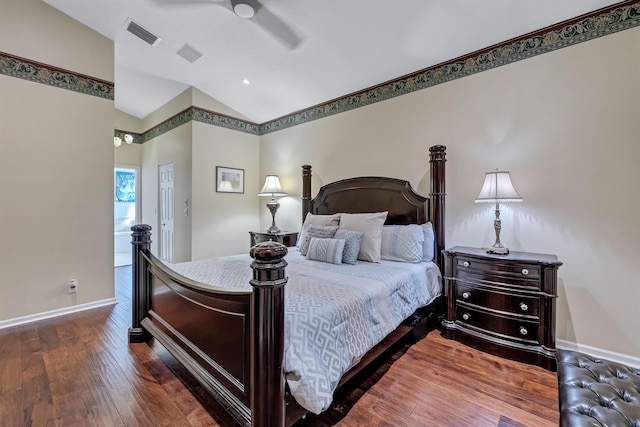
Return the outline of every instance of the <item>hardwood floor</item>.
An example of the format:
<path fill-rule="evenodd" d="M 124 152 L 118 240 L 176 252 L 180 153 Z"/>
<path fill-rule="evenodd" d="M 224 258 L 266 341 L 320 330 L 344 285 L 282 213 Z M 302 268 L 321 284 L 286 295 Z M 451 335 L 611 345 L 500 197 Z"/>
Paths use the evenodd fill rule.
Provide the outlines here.
<path fill-rule="evenodd" d="M 130 267 L 118 267 L 116 271 L 116 305 L 16 327 L 0 330 L 0 427 L 35 426 L 215 426 L 232 424 L 160 345 L 127 344 L 127 330 L 130 325 Z M 540 368 L 494 357 L 441 337 L 438 331 L 431 331 L 423 338 L 418 338 L 399 346 L 376 366 L 350 382 L 346 388 L 338 393 L 333 406 L 321 416 L 309 416 L 296 426 L 475 426 L 522 427 L 556 426 L 558 422 L 556 374 Z"/>

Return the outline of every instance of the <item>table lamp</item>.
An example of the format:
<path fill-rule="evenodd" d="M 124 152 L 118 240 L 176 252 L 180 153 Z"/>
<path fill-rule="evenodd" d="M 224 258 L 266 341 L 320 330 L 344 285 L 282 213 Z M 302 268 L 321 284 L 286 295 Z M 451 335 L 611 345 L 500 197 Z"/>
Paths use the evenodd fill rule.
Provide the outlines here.
<path fill-rule="evenodd" d="M 507 202 L 520 202 L 523 200 L 516 191 L 511 181 L 510 176 L 508 171 L 497 171 L 486 173 L 483 185 L 478 195 L 475 200 L 476 203 L 485 202 L 495 203 L 495 216 L 494 225 L 496 240 L 493 246 L 489 248 L 485 248 L 487 252 L 496 254 L 505 255 L 509 253 L 509 249 L 502 245 L 499 237 L 501 228 L 500 211 L 499 204 Z"/>
<path fill-rule="evenodd" d="M 280 230 L 275 223 L 275 214 L 280 205 L 274 198 L 288 195 L 282 189 L 277 175 L 267 175 L 264 185 L 260 192 L 257 195 L 265 197 L 267 196 L 272 198 L 266 205 L 271 213 L 272 217 L 272 225 L 267 231 L 274 234 L 280 232 Z"/>

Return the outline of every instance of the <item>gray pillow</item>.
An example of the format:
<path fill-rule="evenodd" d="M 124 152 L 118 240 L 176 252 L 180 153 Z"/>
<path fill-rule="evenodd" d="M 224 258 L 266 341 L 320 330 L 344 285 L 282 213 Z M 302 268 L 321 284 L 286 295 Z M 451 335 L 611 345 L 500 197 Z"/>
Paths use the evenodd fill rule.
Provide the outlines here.
<path fill-rule="evenodd" d="M 333 238 L 339 226 L 324 226 L 326 227 L 310 225 L 307 227 L 305 227 L 305 232 L 303 240 L 299 246 L 299 252 L 306 257 L 310 242 L 313 237 L 326 238 Z"/>
<path fill-rule="evenodd" d="M 307 259 L 336 264 L 342 264 L 343 251 L 346 240 L 340 239 L 322 238 L 314 237 L 310 239 L 310 241 L 307 253 Z"/>
<path fill-rule="evenodd" d="M 360 250 L 361 241 L 364 234 L 361 232 L 343 229 L 338 229 L 336 232 L 334 237 L 337 239 L 344 239 L 345 241 L 343 253 L 342 258 L 342 262 L 346 264 L 356 264 L 357 257 Z"/>

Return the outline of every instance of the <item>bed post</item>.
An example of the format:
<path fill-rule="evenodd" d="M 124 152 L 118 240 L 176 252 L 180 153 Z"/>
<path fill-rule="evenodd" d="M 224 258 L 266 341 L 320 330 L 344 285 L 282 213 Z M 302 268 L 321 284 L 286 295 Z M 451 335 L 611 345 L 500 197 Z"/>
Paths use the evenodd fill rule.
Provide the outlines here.
<path fill-rule="evenodd" d="M 444 265 L 442 252 L 445 248 L 445 177 L 446 147 L 442 145 L 437 145 L 429 148 L 430 156 L 430 169 L 431 179 L 430 202 L 430 214 L 434 228 L 436 242 L 435 243 L 435 263 L 439 266 L 442 272 Z"/>
<path fill-rule="evenodd" d="M 311 193 L 311 165 L 302 165 L 302 179 L 303 183 L 302 194 L 302 220 L 303 224 L 310 207 Z"/>
<path fill-rule="evenodd" d="M 251 299 L 251 349 L 250 390 L 251 427 L 282 427 L 285 423 L 285 384 L 283 368 L 285 335 L 284 326 L 284 314 L 285 306 L 284 297 L 285 285 L 288 279 L 285 274 L 287 247 L 279 243 L 269 241 L 257 244 L 251 248 L 250 255 L 254 260 L 251 265 L 253 272 L 253 278 L 250 282 L 253 288 Z"/>
<path fill-rule="evenodd" d="M 150 336 L 142 326 L 141 321 L 148 315 L 150 297 L 149 293 L 145 261 L 139 254 L 144 251 L 150 251 L 151 237 L 151 226 L 143 224 L 139 224 L 131 227 L 132 245 L 132 326 L 128 329 L 129 343 L 135 343 L 146 342 Z"/>

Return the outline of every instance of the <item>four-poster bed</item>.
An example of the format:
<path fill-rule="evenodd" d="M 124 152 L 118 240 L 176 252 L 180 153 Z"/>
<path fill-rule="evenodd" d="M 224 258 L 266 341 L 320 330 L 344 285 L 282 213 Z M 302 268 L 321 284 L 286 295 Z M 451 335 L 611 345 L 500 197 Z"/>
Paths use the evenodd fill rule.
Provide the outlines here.
<path fill-rule="evenodd" d="M 285 324 L 285 290 L 288 281 L 287 273 L 293 274 L 293 264 L 287 272 L 286 246 L 266 241 L 250 249 L 252 258 L 250 288 L 234 288 L 214 286 L 188 278 L 173 271 L 150 253 L 150 227 L 146 225 L 133 226 L 133 303 L 132 326 L 129 331 L 129 342 L 144 342 L 155 337 L 241 425 L 264 426 L 282 426 L 292 424 L 306 412 L 291 395 L 284 376 Z M 303 165 L 302 213 L 303 223 L 307 215 L 355 214 L 387 211 L 385 225 L 432 224 L 435 235 L 432 259 L 441 270 L 444 245 L 445 185 L 445 146 L 432 146 L 430 150 L 430 197 L 426 198 L 415 193 L 407 181 L 392 178 L 366 177 L 346 179 L 322 186 L 315 198 L 311 199 L 311 166 Z M 419 316 L 439 316 L 442 309 L 439 297 L 428 300 L 429 304 L 419 309 L 368 351 L 340 380 L 340 386 L 410 331 Z"/>

